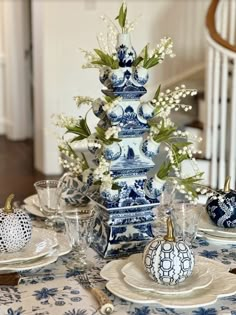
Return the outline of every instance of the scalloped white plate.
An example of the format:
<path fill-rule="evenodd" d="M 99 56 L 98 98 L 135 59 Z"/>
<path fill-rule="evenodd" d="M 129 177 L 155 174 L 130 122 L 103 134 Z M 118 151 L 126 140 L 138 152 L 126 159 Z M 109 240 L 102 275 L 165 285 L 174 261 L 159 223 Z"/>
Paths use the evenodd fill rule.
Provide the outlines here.
<path fill-rule="evenodd" d="M 141 290 L 149 291 L 153 291 L 157 293 L 164 294 L 174 295 L 175 294 L 184 294 L 192 292 L 192 291 L 206 287 L 212 282 L 213 278 L 212 274 L 208 272 L 208 268 L 207 265 L 200 263 L 194 267 L 192 275 L 183 282 L 177 285 L 173 286 L 167 286 L 161 285 L 154 281 L 149 277 L 148 273 L 144 271 L 143 264 L 141 256 L 138 256 L 136 260 L 127 263 L 121 270 L 124 276 L 124 281 L 131 286 Z"/>
<path fill-rule="evenodd" d="M 231 236 L 230 237 L 226 236 L 222 236 L 222 234 L 218 234 L 213 232 L 207 232 L 199 231 L 198 230 L 197 235 L 206 239 L 210 241 L 215 243 L 228 244 L 236 244 L 236 235 L 235 237 Z"/>
<path fill-rule="evenodd" d="M 52 249 L 51 250 L 48 254 L 48 255 L 35 259 L 31 260 L 18 262 L 14 262 L 9 264 L 1 264 L 0 267 L 0 271 L 13 271 L 17 272 L 32 269 L 39 268 L 50 264 L 54 262 L 61 256 L 66 254 L 70 252 L 72 248 L 67 236 L 61 233 L 59 234 L 58 232 L 57 236 L 58 240 L 58 246 Z"/>
<path fill-rule="evenodd" d="M 126 264 L 131 261 L 135 261 L 141 254 L 135 254 L 124 260 L 121 259 L 112 261 L 105 265 L 101 271 L 101 276 L 108 281 L 106 286 L 109 291 L 115 295 L 125 300 L 136 303 L 147 304 L 160 304 L 166 307 L 181 308 L 187 308 L 198 307 L 212 304 L 220 297 L 232 295 L 236 294 L 236 286 L 235 275 L 228 272 L 225 265 L 215 261 L 202 257 L 197 257 L 196 261 L 196 265 L 200 264 L 206 264 L 214 280 L 207 287 L 185 294 L 163 294 L 142 290 L 129 286 L 124 280 L 124 276 L 121 271 Z"/>
<path fill-rule="evenodd" d="M 37 194 L 32 194 L 34 195 L 31 195 L 24 199 L 23 202 L 28 205 L 33 205 L 39 208 L 40 208 L 40 206 L 38 196 Z"/>
<path fill-rule="evenodd" d="M 39 258 L 40 257 L 47 255 L 52 249 L 58 245 L 57 236 L 55 232 L 51 230 L 33 227 L 32 230 L 32 237 L 28 244 L 21 250 L 17 252 L 9 253 L 0 253 L 0 268 L 2 264 L 3 264 L 15 262 L 20 262 Z"/>
<path fill-rule="evenodd" d="M 198 230 L 206 232 L 210 232 L 211 234 L 212 235 L 224 237 L 235 237 L 236 239 L 236 228 L 222 228 L 215 225 L 211 220 L 209 216 L 206 211 L 205 209 L 201 215 L 198 227 Z"/>

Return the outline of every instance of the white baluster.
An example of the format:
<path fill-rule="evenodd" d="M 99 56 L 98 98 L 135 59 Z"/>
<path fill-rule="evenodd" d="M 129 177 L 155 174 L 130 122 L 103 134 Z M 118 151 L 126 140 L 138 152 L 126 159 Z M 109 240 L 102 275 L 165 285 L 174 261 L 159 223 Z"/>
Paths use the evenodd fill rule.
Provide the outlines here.
<path fill-rule="evenodd" d="M 221 34 L 222 28 L 221 30 L 222 24 L 222 11 L 223 1 L 220 1 L 217 8 L 216 13 L 215 19 L 216 29 L 219 34 Z"/>
<path fill-rule="evenodd" d="M 208 48 L 207 61 L 207 69 L 206 78 L 207 76 L 206 83 L 206 89 L 207 110 L 207 114 L 206 127 L 205 134 L 206 138 L 205 153 L 207 159 L 211 159 L 212 153 L 212 102 L 212 93 L 213 75 L 213 71 L 214 53 L 213 49 L 210 45 Z"/>
<path fill-rule="evenodd" d="M 231 181 L 234 189 L 235 185 L 235 165 L 236 167 L 235 158 L 235 150 L 236 144 L 235 146 L 236 140 L 235 134 L 236 116 L 236 58 L 232 61 L 234 61 L 233 69 L 232 86 L 232 90 L 231 88 L 232 93 L 231 102 L 231 123 L 230 142 L 230 151 L 229 170 L 229 174 L 231 177 Z"/>
<path fill-rule="evenodd" d="M 236 24 L 236 2 L 235 0 L 231 0 L 230 5 L 230 17 L 229 34 L 229 41 L 231 44 L 235 44 L 236 42 L 235 34 Z"/>
<path fill-rule="evenodd" d="M 220 126 L 220 150 L 219 171 L 219 188 L 223 188 L 226 175 L 225 173 L 226 167 L 226 160 L 225 162 L 226 156 L 226 130 L 227 108 L 227 97 L 228 75 L 228 59 L 227 55 L 224 55 L 223 58 L 222 66 L 221 85 L 221 105 Z"/>
<path fill-rule="evenodd" d="M 219 94 L 220 72 L 220 54 L 217 50 L 215 53 L 214 73 L 213 94 L 213 118 L 212 139 L 212 155 L 211 176 L 211 186 L 214 188 L 218 187 L 217 186 L 218 170 L 217 164 L 218 156 L 218 140 L 219 114 Z"/>
<path fill-rule="evenodd" d="M 222 19 L 221 24 L 222 22 L 221 29 L 221 34 L 224 39 L 227 39 L 228 23 L 228 14 L 229 4 L 228 0 L 224 1 L 223 0 L 222 6 L 223 4 L 222 11 Z"/>

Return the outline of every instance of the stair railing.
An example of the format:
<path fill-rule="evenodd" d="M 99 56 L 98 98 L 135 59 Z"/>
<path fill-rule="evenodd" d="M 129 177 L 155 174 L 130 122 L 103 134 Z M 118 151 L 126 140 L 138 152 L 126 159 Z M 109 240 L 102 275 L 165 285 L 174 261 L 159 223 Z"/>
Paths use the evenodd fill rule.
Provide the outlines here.
<path fill-rule="evenodd" d="M 236 177 L 236 0 L 212 0 L 211 4 L 208 10 L 206 21 L 206 25 L 207 29 L 206 34 L 208 47 L 207 52 L 206 81 L 206 92 L 207 118 L 205 130 L 206 144 L 206 158 L 211 160 L 210 181 L 210 185 L 214 188 L 221 187 L 222 189 L 226 175 L 230 175 L 233 184 L 235 185 Z"/>

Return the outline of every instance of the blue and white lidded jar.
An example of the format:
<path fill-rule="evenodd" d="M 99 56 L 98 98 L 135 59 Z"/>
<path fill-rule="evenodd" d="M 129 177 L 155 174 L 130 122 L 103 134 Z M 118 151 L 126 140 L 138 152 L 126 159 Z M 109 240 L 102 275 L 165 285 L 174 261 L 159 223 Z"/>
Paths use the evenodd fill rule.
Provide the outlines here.
<path fill-rule="evenodd" d="M 193 253 L 190 247 L 183 241 L 175 241 L 173 230 L 173 226 L 172 221 L 170 217 L 168 217 L 167 222 L 167 235 L 162 239 L 157 237 L 148 244 L 145 248 L 143 256 L 143 261 L 144 267 L 147 272 L 152 279 L 160 284 L 173 286 L 186 280 L 192 273 L 194 265 L 194 258 Z"/>

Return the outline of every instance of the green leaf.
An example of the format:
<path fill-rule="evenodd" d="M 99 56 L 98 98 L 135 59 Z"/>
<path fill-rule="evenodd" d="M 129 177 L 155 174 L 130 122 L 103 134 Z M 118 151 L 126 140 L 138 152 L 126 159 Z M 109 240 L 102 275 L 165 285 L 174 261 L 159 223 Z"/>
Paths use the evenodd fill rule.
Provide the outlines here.
<path fill-rule="evenodd" d="M 159 95 L 161 90 L 161 84 L 160 84 L 157 89 L 154 96 L 154 99 L 158 100 Z"/>
<path fill-rule="evenodd" d="M 144 63 L 145 65 L 148 59 L 148 43 L 144 48 Z"/>
<path fill-rule="evenodd" d="M 112 190 L 120 190 L 121 189 L 119 185 L 116 183 L 112 183 Z"/>
<path fill-rule="evenodd" d="M 143 57 L 139 56 L 133 61 L 132 65 L 133 67 L 137 67 L 143 60 Z"/>

